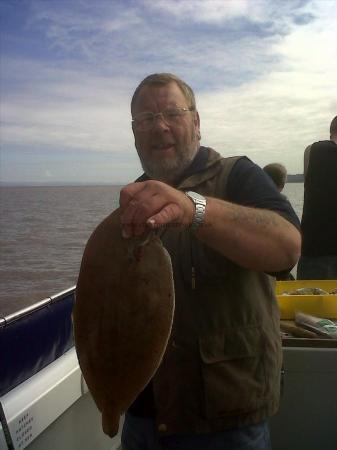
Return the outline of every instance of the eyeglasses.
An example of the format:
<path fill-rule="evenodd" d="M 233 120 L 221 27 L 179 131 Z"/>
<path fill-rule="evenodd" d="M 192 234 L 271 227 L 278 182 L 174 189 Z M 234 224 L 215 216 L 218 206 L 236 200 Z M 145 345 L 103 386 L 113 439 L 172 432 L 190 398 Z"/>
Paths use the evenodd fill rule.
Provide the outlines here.
<path fill-rule="evenodd" d="M 179 123 L 182 117 L 187 112 L 193 111 L 194 109 L 193 107 L 189 108 L 180 108 L 168 108 L 163 111 L 158 113 L 148 112 L 144 112 L 137 115 L 132 119 L 132 123 L 137 131 L 149 131 L 154 127 L 156 117 L 161 116 L 164 121 L 165 121 L 167 125 L 174 125 Z"/>

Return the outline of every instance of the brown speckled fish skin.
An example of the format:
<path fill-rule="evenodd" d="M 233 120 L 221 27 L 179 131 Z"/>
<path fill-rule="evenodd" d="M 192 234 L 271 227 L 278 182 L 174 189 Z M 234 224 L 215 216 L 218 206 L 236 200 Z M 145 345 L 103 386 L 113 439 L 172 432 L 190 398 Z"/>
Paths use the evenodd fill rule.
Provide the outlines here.
<path fill-rule="evenodd" d="M 111 437 L 118 433 L 120 415 L 123 414 L 153 376 L 161 361 L 171 331 L 174 309 L 174 289 L 170 257 L 157 236 L 151 235 L 148 240 L 136 253 L 136 257 L 132 258 L 132 245 L 138 242 L 135 238 L 128 240 L 122 238 L 119 217 L 119 210 L 116 210 L 99 225 L 90 237 L 84 252 L 76 290 L 76 299 L 73 314 L 75 345 L 81 369 L 89 389 L 102 415 L 103 431 Z"/>

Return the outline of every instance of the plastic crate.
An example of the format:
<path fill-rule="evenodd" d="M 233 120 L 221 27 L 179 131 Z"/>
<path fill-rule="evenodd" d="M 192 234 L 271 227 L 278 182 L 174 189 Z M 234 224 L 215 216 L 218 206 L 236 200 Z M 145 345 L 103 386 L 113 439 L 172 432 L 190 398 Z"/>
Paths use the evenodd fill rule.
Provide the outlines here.
<path fill-rule="evenodd" d="M 337 295 L 332 294 L 326 295 L 284 295 L 283 293 L 306 287 L 320 288 L 328 292 L 337 288 L 337 280 L 297 280 L 295 281 L 278 281 L 276 284 L 276 293 L 280 309 L 281 319 L 291 320 L 294 319 L 295 312 L 299 311 L 319 317 L 333 319 L 337 319 Z"/>

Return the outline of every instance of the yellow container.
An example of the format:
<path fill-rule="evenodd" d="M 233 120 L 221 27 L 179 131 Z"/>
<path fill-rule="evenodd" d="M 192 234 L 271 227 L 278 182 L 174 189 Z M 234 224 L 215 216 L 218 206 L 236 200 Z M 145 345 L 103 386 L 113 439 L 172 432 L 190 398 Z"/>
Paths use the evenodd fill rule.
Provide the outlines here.
<path fill-rule="evenodd" d="M 294 317 L 296 311 L 300 311 L 318 317 L 333 319 L 337 319 L 337 295 L 282 295 L 283 293 L 306 287 L 319 288 L 329 292 L 334 289 L 337 289 L 337 280 L 298 280 L 294 281 L 280 281 L 276 282 L 276 293 L 280 309 L 281 319 L 292 320 Z"/>

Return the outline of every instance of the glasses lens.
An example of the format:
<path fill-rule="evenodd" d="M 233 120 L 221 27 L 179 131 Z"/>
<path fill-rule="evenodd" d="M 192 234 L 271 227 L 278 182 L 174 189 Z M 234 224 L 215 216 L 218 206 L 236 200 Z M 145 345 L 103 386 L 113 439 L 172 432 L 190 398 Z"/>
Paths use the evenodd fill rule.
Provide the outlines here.
<path fill-rule="evenodd" d="M 178 122 L 179 122 L 180 118 L 185 112 L 183 109 L 175 108 L 171 108 L 163 111 L 162 114 L 164 118 L 165 121 L 169 124 L 174 124 Z"/>
<path fill-rule="evenodd" d="M 140 114 L 134 118 L 134 122 L 137 129 L 138 130 L 144 131 L 149 130 L 153 127 L 154 119 L 154 114 L 150 112 L 146 113 L 144 113 Z"/>
<path fill-rule="evenodd" d="M 169 125 L 174 125 L 179 123 L 182 117 L 186 112 L 191 111 L 191 109 L 183 108 L 169 108 L 159 113 L 145 112 L 138 115 L 133 119 L 136 129 L 140 131 L 148 131 L 152 129 L 154 125 L 155 117 L 161 116 L 164 121 Z"/>

